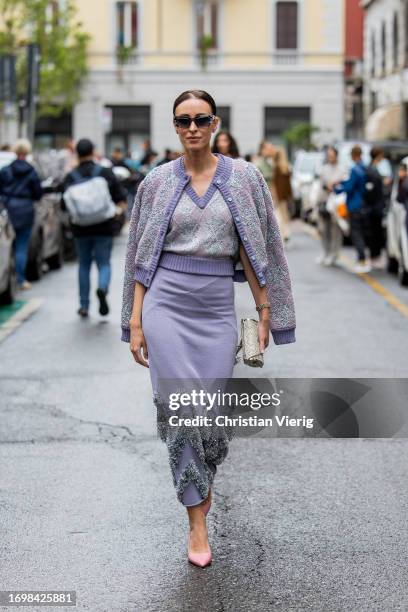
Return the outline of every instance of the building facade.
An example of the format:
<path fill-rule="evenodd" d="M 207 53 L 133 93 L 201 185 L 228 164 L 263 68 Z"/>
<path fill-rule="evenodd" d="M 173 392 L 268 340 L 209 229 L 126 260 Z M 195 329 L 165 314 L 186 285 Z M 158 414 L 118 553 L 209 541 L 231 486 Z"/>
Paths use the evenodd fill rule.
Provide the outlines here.
<path fill-rule="evenodd" d="M 364 106 L 366 125 L 366 136 L 369 140 L 400 138 L 408 138 L 408 0 L 361 0 L 365 11 L 364 44 Z"/>
<path fill-rule="evenodd" d="M 364 11 L 359 0 L 345 0 L 345 65 L 344 69 L 345 87 L 345 135 L 346 139 L 361 139 L 364 135 L 363 96 L 363 65 Z"/>
<path fill-rule="evenodd" d="M 79 18 L 92 37 L 90 49 L 90 73 L 72 117 L 73 138 L 90 137 L 100 150 L 110 151 L 114 145 L 133 151 L 138 150 L 143 140 L 149 138 L 154 148 L 161 152 L 165 147 L 178 148 L 179 142 L 172 126 L 172 102 L 181 91 L 192 88 L 207 89 L 216 99 L 223 127 L 228 128 L 237 139 L 242 154 L 256 151 L 261 140 L 265 137 L 280 143 L 283 131 L 295 122 L 309 122 L 320 128 L 315 140 L 326 142 L 344 137 L 344 0 L 78 0 Z"/>

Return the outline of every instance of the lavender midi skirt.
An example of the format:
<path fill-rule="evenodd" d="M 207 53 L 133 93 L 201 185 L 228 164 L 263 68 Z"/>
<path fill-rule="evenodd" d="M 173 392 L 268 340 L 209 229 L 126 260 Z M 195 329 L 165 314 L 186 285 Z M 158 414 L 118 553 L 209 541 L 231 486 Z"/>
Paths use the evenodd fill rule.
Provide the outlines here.
<path fill-rule="evenodd" d="M 208 386 L 208 379 L 230 379 L 233 370 L 238 334 L 234 302 L 234 282 L 231 276 L 224 276 L 187 273 L 165 268 L 159 265 L 152 282 L 144 297 L 142 313 L 142 326 L 148 349 L 150 372 L 153 391 L 153 399 L 157 409 L 158 429 L 161 439 L 167 444 L 171 471 L 178 499 L 185 506 L 197 505 L 207 497 L 216 472 L 216 468 L 225 458 L 228 452 L 228 443 L 233 434 L 228 428 L 218 427 L 214 428 L 168 427 L 168 411 L 164 409 L 159 391 L 161 379 L 193 379 L 204 380 L 203 387 Z"/>

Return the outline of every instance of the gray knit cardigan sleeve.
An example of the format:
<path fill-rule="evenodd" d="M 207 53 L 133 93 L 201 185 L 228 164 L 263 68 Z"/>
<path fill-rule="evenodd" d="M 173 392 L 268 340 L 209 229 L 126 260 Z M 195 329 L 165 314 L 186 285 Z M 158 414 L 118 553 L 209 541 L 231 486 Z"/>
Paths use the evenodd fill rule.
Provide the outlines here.
<path fill-rule="evenodd" d="M 271 304 L 270 317 L 270 328 L 276 344 L 283 344 L 295 342 L 296 315 L 289 268 L 270 190 L 260 170 L 248 162 L 248 170 L 255 175 L 252 182 L 255 187 L 257 208 L 260 219 L 267 222 L 262 224 L 267 251 L 268 263 L 266 271 L 266 281 L 268 299 Z"/>
<path fill-rule="evenodd" d="M 124 276 L 122 302 L 121 324 L 122 330 L 122 341 L 130 342 L 130 335 L 129 322 L 133 308 L 133 301 L 135 282 L 134 278 L 135 260 L 137 249 L 136 232 L 139 221 L 142 198 L 146 184 L 146 177 L 139 185 L 135 198 L 130 219 L 124 271 Z"/>

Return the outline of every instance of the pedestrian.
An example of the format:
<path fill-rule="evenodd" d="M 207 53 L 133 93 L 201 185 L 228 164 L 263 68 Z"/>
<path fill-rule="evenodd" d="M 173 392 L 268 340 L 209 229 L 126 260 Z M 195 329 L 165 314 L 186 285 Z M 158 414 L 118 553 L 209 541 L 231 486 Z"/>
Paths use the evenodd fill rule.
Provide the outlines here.
<path fill-rule="evenodd" d="M 168 404 L 161 394 L 161 381 L 210 380 L 229 379 L 232 375 L 238 338 L 233 281 L 248 281 L 259 315 L 258 332 L 261 352 L 269 345 L 269 329 L 276 345 L 295 342 L 295 313 L 288 266 L 269 190 L 260 172 L 251 163 L 211 152 L 210 142 L 218 124 L 216 104 L 210 94 L 201 90 L 188 90 L 179 95 L 173 104 L 173 124 L 184 150 L 180 158 L 156 168 L 146 177 L 139 187 L 130 223 L 125 266 L 122 311 L 122 340 L 129 343 L 135 362 L 149 368 L 160 436 L 167 444 L 173 481 L 179 502 L 187 508 L 190 528 L 189 535 L 188 560 L 202 567 L 212 562 L 205 518 L 211 504 L 211 488 L 216 471 L 228 452 L 228 432 L 222 427 L 174 427 L 162 416 L 168 414 Z"/>
<path fill-rule="evenodd" d="M 238 146 L 236 141 L 232 134 L 226 130 L 220 130 L 216 135 L 213 143 L 212 150 L 213 153 L 220 153 L 224 155 L 235 159 L 240 157 Z"/>
<path fill-rule="evenodd" d="M 397 201 L 403 205 L 406 211 L 405 218 L 405 229 L 408 236 L 408 169 L 407 164 L 401 163 L 399 167 L 398 174 L 398 180 Z"/>
<path fill-rule="evenodd" d="M 275 163 L 274 159 L 276 151 L 276 147 L 271 143 L 265 140 L 262 140 L 259 146 L 257 155 L 254 156 L 253 161 L 254 164 L 261 173 L 270 191 L 274 204 L 276 200 L 276 194 L 274 184 Z"/>
<path fill-rule="evenodd" d="M 167 148 L 165 150 L 164 157 L 156 163 L 157 166 L 162 165 L 165 163 L 167 163 L 173 159 L 173 153 L 171 149 Z"/>
<path fill-rule="evenodd" d="M 319 178 L 318 213 L 318 230 L 321 240 L 323 250 L 323 254 L 318 257 L 316 262 L 327 266 L 333 265 L 337 260 L 343 241 L 343 233 L 334 215 L 327 210 L 327 201 L 334 184 L 338 183 L 343 179 L 344 171 L 338 161 L 338 153 L 335 147 L 331 146 L 327 148 L 326 157 L 326 161 L 322 166 Z"/>
<path fill-rule="evenodd" d="M 379 147 L 373 147 L 370 152 L 371 162 L 366 170 L 366 189 L 364 199 L 363 211 L 365 228 L 365 235 L 366 241 L 370 254 L 372 268 L 377 269 L 384 269 L 384 264 L 381 260 L 382 249 L 385 245 L 385 239 L 383 221 L 386 206 L 384 178 L 379 171 L 379 167 L 384 158 L 384 151 Z"/>
<path fill-rule="evenodd" d="M 75 142 L 72 138 L 68 138 L 66 142 L 64 147 L 58 152 L 58 158 L 62 167 L 62 172 L 64 176 L 74 168 L 76 164 Z"/>
<path fill-rule="evenodd" d="M 41 199 L 43 192 L 38 174 L 32 165 L 25 159 L 31 152 L 31 143 L 25 139 L 18 139 L 14 147 L 16 158 L 13 162 L 0 171 L 0 193 L 16 235 L 14 243 L 17 284 L 21 290 L 31 289 L 31 285 L 26 278 L 26 268 L 30 241 L 35 219 L 35 213 L 34 202 Z"/>
<path fill-rule="evenodd" d="M 281 233 L 285 242 L 288 242 L 290 238 L 290 219 L 289 206 L 293 196 L 291 185 L 291 171 L 286 151 L 283 147 L 277 147 L 275 153 L 274 161 L 275 163 L 274 180 L 275 198 L 275 209 Z"/>
<path fill-rule="evenodd" d="M 124 150 L 120 147 L 115 147 L 112 152 L 110 160 L 112 164 L 112 167 L 117 167 L 121 168 L 122 167 L 130 171 L 131 169 L 127 163 L 125 157 Z"/>
<path fill-rule="evenodd" d="M 157 152 L 153 150 L 147 152 L 143 158 L 140 165 L 139 170 L 142 174 L 146 175 L 147 174 L 154 168 L 156 164 L 156 160 L 158 156 Z"/>
<path fill-rule="evenodd" d="M 61 187 L 63 193 L 62 208 L 67 209 L 70 214 L 72 230 L 79 262 L 78 273 L 80 306 L 77 313 L 82 317 L 87 317 L 89 312 L 90 296 L 90 272 L 94 260 L 98 269 L 98 286 L 96 293 L 99 303 L 99 312 L 103 317 L 109 313 L 107 298 L 111 276 L 111 255 L 115 225 L 115 218 L 120 215 L 126 208 L 126 194 L 111 169 L 95 163 L 94 158 L 94 144 L 88 139 L 84 138 L 78 141 L 76 148 L 79 164 L 74 170 L 67 174 Z"/>
<path fill-rule="evenodd" d="M 370 271 L 371 267 L 369 263 L 366 259 L 366 246 L 364 236 L 364 227 L 363 206 L 366 187 L 366 169 L 362 159 L 362 148 L 358 145 L 354 145 L 351 151 L 351 156 L 353 163 L 349 178 L 336 184 L 333 189 L 335 193 L 346 192 L 346 203 L 350 226 L 351 240 L 357 252 L 357 261 L 354 270 L 357 273 L 365 273 Z"/>

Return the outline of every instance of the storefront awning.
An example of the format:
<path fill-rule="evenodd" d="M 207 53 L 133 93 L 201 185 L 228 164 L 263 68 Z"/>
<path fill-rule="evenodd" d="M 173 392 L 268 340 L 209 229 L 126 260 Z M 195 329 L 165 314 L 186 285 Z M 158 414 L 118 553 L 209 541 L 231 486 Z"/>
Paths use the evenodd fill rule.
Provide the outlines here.
<path fill-rule="evenodd" d="M 402 120 L 401 104 L 392 104 L 376 109 L 369 117 L 366 124 L 366 139 L 370 141 L 379 140 L 387 140 L 397 138 L 401 138 L 402 128 Z"/>

